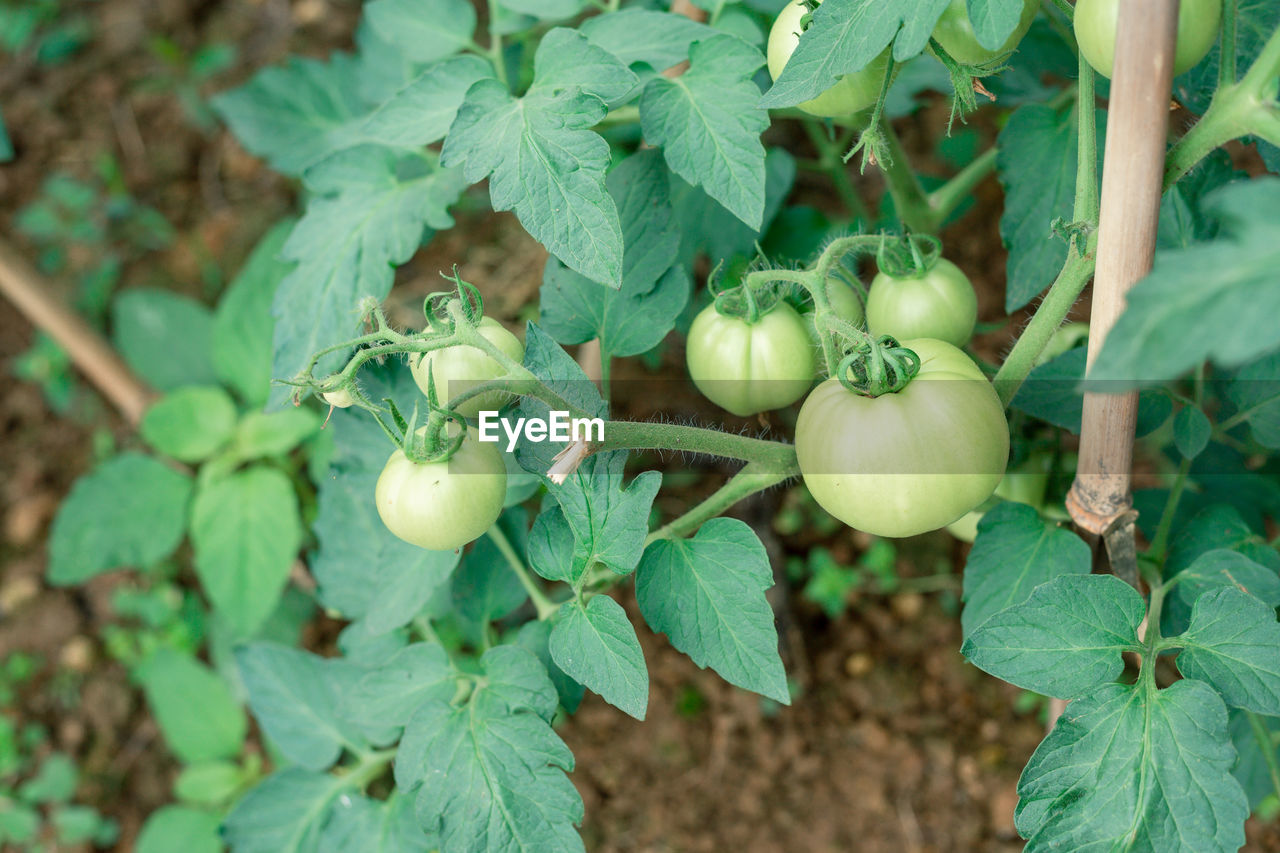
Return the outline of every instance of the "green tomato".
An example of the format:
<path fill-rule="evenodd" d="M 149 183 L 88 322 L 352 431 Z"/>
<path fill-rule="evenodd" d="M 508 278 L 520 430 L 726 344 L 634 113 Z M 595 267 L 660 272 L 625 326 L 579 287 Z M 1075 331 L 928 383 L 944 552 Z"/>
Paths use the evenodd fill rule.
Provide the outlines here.
<path fill-rule="evenodd" d="M 985 65 L 1014 50 L 1030 28 L 1039 7 L 1037 0 L 1025 0 L 1018 24 L 1004 43 L 994 50 L 983 47 L 978 40 L 968 13 L 966 0 L 952 0 L 944 10 L 933 31 L 933 36 L 952 58 L 963 64 L 978 66 Z"/>
<path fill-rule="evenodd" d="M 890 55 L 891 45 L 859 71 L 843 76 L 831 87 L 815 98 L 797 105 L 802 110 L 818 117 L 846 118 L 875 104 L 882 86 Z M 801 20 L 809 11 L 800 0 L 794 0 L 784 8 L 775 21 L 770 32 L 767 49 L 767 64 L 772 80 L 777 80 L 798 45 L 801 32 Z"/>
<path fill-rule="evenodd" d="M 895 278 L 882 271 L 874 278 L 869 292 L 866 313 L 869 330 L 876 335 L 891 335 L 900 340 L 906 338 L 932 338 L 963 347 L 971 338 L 977 317 L 977 299 L 971 282 L 959 268 L 945 259 L 939 259 L 925 275 L 908 278 Z"/>
<path fill-rule="evenodd" d="M 347 408 L 354 404 L 354 397 L 349 389 L 344 388 L 335 391 L 323 393 L 322 396 L 324 400 L 332 406 L 338 408 Z"/>
<path fill-rule="evenodd" d="M 738 416 L 746 416 L 791 405 L 811 388 L 816 368 L 816 350 L 806 323 L 790 305 L 780 301 L 753 324 L 742 318 L 720 314 L 712 304 L 695 317 L 688 334 L 686 356 L 689 371 L 695 385 L 711 401 Z"/>
<path fill-rule="evenodd" d="M 994 491 L 1004 474 L 1009 450 L 1008 425 L 998 396 L 977 365 L 956 347 L 935 339 L 901 341 L 921 358 L 920 373 L 901 391 L 872 398 L 851 392 L 830 378 L 811 393 L 798 414 L 795 446 L 804 481 L 814 498 L 825 510 L 853 528 L 886 537 L 907 537 L 942 527 L 982 504 Z"/>
<path fill-rule="evenodd" d="M 448 461 L 415 463 L 399 449 L 392 453 L 378 479 L 375 492 L 375 503 L 382 521 L 390 531 L 402 540 L 429 550 L 454 550 L 479 537 L 495 523 L 503 508 L 507 477 L 505 465 L 496 444 L 477 442 L 470 433 Z"/>
<path fill-rule="evenodd" d="M 1010 501 L 1027 504 L 1038 510 L 1043 508 L 1054 456 L 1048 453 L 1035 453 L 1016 468 L 1007 472 L 995 490 L 995 496 Z M 978 524 L 986 513 L 982 510 L 973 510 L 945 527 L 957 539 L 971 543 L 976 540 Z"/>
<path fill-rule="evenodd" d="M 1081 54 L 1098 73 L 1110 78 L 1113 73 L 1120 0 L 1076 0 L 1073 26 Z M 1178 75 L 1192 68 L 1204 58 L 1216 42 L 1220 25 L 1222 0 L 1180 0 L 1173 74 Z"/>
<path fill-rule="evenodd" d="M 413 378 L 423 393 L 427 394 L 429 373 L 433 380 L 437 399 L 443 404 L 477 385 L 504 376 L 505 370 L 497 361 L 476 347 L 457 345 L 431 351 L 410 360 Z M 524 349 L 518 338 L 490 317 L 483 317 L 478 325 L 479 333 L 515 361 L 523 361 Z M 501 391 L 490 391 L 469 399 L 456 408 L 457 414 L 473 419 L 483 410 L 498 410 L 510 399 L 510 395 Z"/>

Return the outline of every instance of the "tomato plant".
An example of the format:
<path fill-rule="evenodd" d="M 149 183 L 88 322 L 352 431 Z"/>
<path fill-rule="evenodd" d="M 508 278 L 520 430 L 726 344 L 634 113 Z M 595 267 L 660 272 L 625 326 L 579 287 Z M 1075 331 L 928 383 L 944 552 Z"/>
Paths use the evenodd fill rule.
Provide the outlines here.
<path fill-rule="evenodd" d="M 1074 31 L 1081 53 L 1096 71 L 1106 77 L 1112 76 L 1114 65 L 1117 26 L 1120 0 L 1077 0 L 1074 18 Z M 1222 0 L 1184 0 L 1179 6 L 1174 74 L 1181 74 L 1189 70 L 1202 60 L 1217 41 L 1222 7 Z"/>
<path fill-rule="evenodd" d="M 701 311 L 690 328 L 686 345 L 686 360 L 692 381 L 711 401 L 738 416 L 746 416 L 787 406 L 799 399 L 811 387 L 816 367 L 813 345 L 802 318 L 786 302 L 780 302 L 754 319 L 722 314 L 714 304 Z"/>
<path fill-rule="evenodd" d="M 1115 27 L 1093 2 L 824 0 L 823 4 L 695 3 L 686 15 L 649 2 L 497 0 L 480 16 L 469 0 L 375 0 L 362 7 L 353 52 L 272 67 L 212 102 L 242 146 L 300 185 L 301 213 L 271 233 L 216 308 L 134 287 L 112 305 L 111 331 L 125 361 L 165 393 L 143 420 L 140 448 L 110 456 L 73 488 L 52 528 L 48 580 L 69 585 L 130 565 L 182 592 L 194 626 L 164 633 L 183 646 L 137 675 L 198 807 L 150 818 L 155 837 L 178 820 L 207 845 L 239 852 L 346 849 L 357 838 L 386 850 L 582 850 L 583 802 L 568 777 L 575 760 L 555 725 L 591 694 L 638 720 L 671 694 L 651 683 L 645 629 L 785 716 L 821 672 L 787 676 L 774 607 L 808 607 L 806 596 L 766 596 L 777 569 L 757 531 L 771 527 L 785 558 L 820 578 L 809 591 L 838 632 L 853 588 L 869 607 L 889 589 L 918 591 L 934 619 L 957 611 L 968 662 L 1033 694 L 1072 703 L 1025 765 L 1013 821 L 1029 848 L 1225 852 L 1243 845 L 1245 821 L 1278 796 L 1280 542 L 1279 288 L 1280 173 L 1280 11 L 1275 4 L 1185 2 L 1179 64 L 1206 57 L 1145 104 L 1185 106 L 1144 169 L 1107 168 L 1108 176 L 1145 175 L 1155 250 L 1152 270 L 1120 298 L 1115 275 L 1100 275 L 1092 305 L 1124 305 L 1118 317 L 1065 328 L 1106 253 L 1099 159 L 1142 123 L 1106 119 L 1118 100 L 1098 97 L 1092 53 Z M 1064 524 L 1058 496 L 1081 522 L 1082 484 L 1142 469 L 1145 489 L 1119 485 L 1094 543 Z M 465 245 L 446 287 L 421 299 L 421 265 Z M 1125 471 L 1089 469 L 1087 448 L 1118 435 Z M 1085 470 L 1057 472 L 1048 503 L 1037 451 Z M 748 524 L 733 515 L 749 518 L 801 504 L 789 525 Z M 1099 431 L 1098 401 L 1133 418 Z M 281 641 L 323 635 L 322 655 Z M 500 408 L 458 436 L 447 424 Z M 717 424 L 726 412 L 752 418 L 749 431 Z M 880 270 L 867 288 L 857 275 L 872 257 Z M 321 608 L 325 631 L 299 630 Z M 877 540 L 920 535 L 922 548 Z M 942 239 L 974 280 L 941 255 Z"/>

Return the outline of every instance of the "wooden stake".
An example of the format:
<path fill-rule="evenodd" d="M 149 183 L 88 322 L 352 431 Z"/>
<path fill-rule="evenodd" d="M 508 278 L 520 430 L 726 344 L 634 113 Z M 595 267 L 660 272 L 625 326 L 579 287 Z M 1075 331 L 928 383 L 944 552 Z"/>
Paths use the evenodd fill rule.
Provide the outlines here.
<path fill-rule="evenodd" d="M 31 323 L 51 336 L 69 355 L 73 362 L 86 377 L 121 413 L 131 426 L 138 426 L 147 407 L 155 395 L 133 372 L 106 341 L 76 314 L 60 303 L 53 294 L 51 286 L 12 248 L 0 239 L 0 293 L 5 294 Z"/>
<path fill-rule="evenodd" d="M 1152 269 L 1167 139 L 1178 0 L 1127 0 L 1120 4 L 1117 41 L 1104 156 L 1098 245 L 1087 364 L 1091 369 L 1106 338 L 1124 308 L 1126 291 Z M 1113 394 L 1094 392 L 1085 394 L 1078 473 L 1066 502 L 1073 519 L 1080 528 L 1095 538 L 1133 527 L 1122 522 L 1131 505 L 1130 479 L 1137 408 L 1137 393 Z"/>

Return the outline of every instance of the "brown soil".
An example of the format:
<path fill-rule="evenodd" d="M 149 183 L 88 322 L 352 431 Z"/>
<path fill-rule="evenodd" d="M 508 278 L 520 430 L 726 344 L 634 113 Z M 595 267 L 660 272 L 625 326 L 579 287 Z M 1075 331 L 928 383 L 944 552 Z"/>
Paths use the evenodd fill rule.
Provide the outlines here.
<path fill-rule="evenodd" d="M 1044 731 L 1039 719 L 1012 711 L 1018 691 L 983 675 L 960 659 L 958 622 L 946 596 L 865 596 L 834 623 L 784 585 L 774 593 L 788 669 L 799 689 L 794 705 L 785 709 L 727 685 L 640 626 L 653 685 L 647 720 L 639 724 L 592 696 L 560 730 L 578 759 L 574 780 L 587 803 L 584 836 L 591 851 L 1007 851 L 1021 848 L 1011 825 L 1017 775 Z M 91 18 L 95 38 L 73 61 L 50 69 L 7 58 L 0 68 L 0 101 L 19 159 L 0 168 L 0 230 L 34 256 L 12 227 L 14 213 L 37 196 L 43 178 L 59 169 L 86 178 L 96 157 L 107 152 L 120 161 L 131 194 L 162 212 L 179 234 L 171 249 L 130 262 L 124 285 L 158 284 L 210 299 L 218 287 L 206 277 L 210 258 L 225 282 L 265 227 L 294 206 L 293 188 L 247 154 L 222 130 L 204 135 L 185 121 L 172 95 L 146 89 L 162 67 L 146 47 L 151 36 L 164 35 L 188 51 L 215 40 L 236 44 L 238 64 L 210 87 L 223 89 L 292 51 L 317 56 L 349 46 L 357 4 L 322 0 L 106 0 L 66 5 Z M 58 503 L 97 457 L 102 437 L 123 445 L 135 441 L 101 403 L 78 408 L 74 417 L 58 417 L 34 386 L 7 381 L 0 386 L 0 653 L 36 652 L 45 666 L 5 715 L 46 725 L 54 748 L 75 755 L 84 775 L 77 799 L 121 821 L 120 851 L 130 850 L 144 816 L 165 803 L 176 766 L 122 668 L 108 661 L 97 634 L 111 619 L 108 591 L 129 578 L 117 572 L 75 591 L 44 586 L 44 539 Z M 480 284 L 496 313 L 513 319 L 535 294 L 545 254 L 505 215 L 466 215 L 405 270 L 394 301 L 410 324 L 424 292 L 438 288 L 436 272 L 458 262 L 465 277 Z M 999 317 L 1004 258 L 996 232 L 999 187 L 991 180 L 982 188 L 983 204 L 951 234 L 956 256 L 980 285 L 984 319 Z M 905 577 L 961 564 L 961 551 L 942 535 L 905 546 L 899 564 Z M 33 333 L 7 303 L 0 301 L 0 374 L 8 377 Z M 777 565 L 812 542 L 778 540 L 767 527 L 778 493 L 739 509 L 768 542 Z M 847 530 L 825 543 L 840 559 L 853 560 L 866 543 Z M 1250 825 L 1251 850 L 1280 850 L 1280 829 Z M 669 513 L 718 482 L 708 478 L 659 505 Z M 1008 336 L 992 335 L 983 346 L 995 358 Z M 933 110 L 917 121 L 936 128 Z"/>

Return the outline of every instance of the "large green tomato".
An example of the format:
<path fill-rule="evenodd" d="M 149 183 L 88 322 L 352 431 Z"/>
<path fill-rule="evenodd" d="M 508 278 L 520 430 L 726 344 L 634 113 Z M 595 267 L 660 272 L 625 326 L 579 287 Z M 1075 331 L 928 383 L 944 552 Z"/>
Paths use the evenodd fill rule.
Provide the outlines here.
<path fill-rule="evenodd" d="M 907 278 L 895 278 L 882 271 L 874 278 L 869 292 L 866 313 L 869 330 L 876 335 L 890 335 L 900 340 L 906 338 L 932 338 L 963 347 L 971 338 L 977 317 L 977 299 L 971 282 L 959 268 L 945 259 L 939 259 L 925 275 Z"/>
<path fill-rule="evenodd" d="M 711 401 L 736 415 L 745 416 L 790 405 L 804 395 L 812 384 L 816 369 L 815 346 L 806 323 L 790 305 L 780 301 L 753 324 L 742 318 L 720 314 L 713 305 L 707 307 L 695 319 L 688 333 L 686 356 L 690 375 L 698 389 Z"/>
<path fill-rule="evenodd" d="M 861 70 L 841 77 L 833 86 L 815 98 L 797 105 L 800 109 L 819 117 L 846 118 L 873 105 L 878 98 L 888 64 L 891 45 Z M 767 64 L 772 80 L 777 80 L 798 44 L 801 32 L 801 20 L 808 11 L 800 0 L 794 0 L 784 8 L 775 21 L 770 32 L 767 49 Z"/>
<path fill-rule="evenodd" d="M 921 358 L 920 373 L 901 391 L 870 398 L 852 392 L 830 378 L 811 393 L 800 410 L 796 428 L 796 451 L 805 484 L 822 508 L 850 526 L 879 536 L 906 537 L 943 527 L 982 504 L 993 492 L 1004 475 L 1009 449 L 1008 425 L 998 396 L 977 365 L 956 347 L 938 340 L 918 339 L 901 341 Z"/>
<path fill-rule="evenodd" d="M 476 347 L 458 345 L 435 350 L 410 359 L 413 377 L 423 393 L 427 393 L 429 372 L 433 379 L 437 398 L 441 404 L 479 384 L 503 376 L 506 372 L 497 361 Z M 477 326 L 480 334 L 494 344 L 504 353 L 516 361 L 523 360 L 524 349 L 519 339 L 492 318 L 484 317 Z M 503 391 L 490 391 L 469 399 L 456 408 L 457 414 L 474 419 L 481 410 L 499 410 L 511 397 Z"/>
<path fill-rule="evenodd" d="M 1003 44 L 993 50 L 983 47 L 977 39 L 967 8 L 967 0 L 951 0 L 936 24 L 932 35 L 942 46 L 951 57 L 964 64 L 977 66 L 984 65 L 1014 50 L 1030 28 L 1039 7 L 1039 0 L 1024 0 L 1023 10 L 1017 26 Z"/>
<path fill-rule="evenodd" d="M 470 433 L 449 461 L 414 463 L 399 449 L 392 453 L 377 481 L 375 499 L 377 510 L 386 527 L 400 539 L 430 550 L 451 550 L 459 548 L 483 534 L 495 523 L 503 508 L 507 477 L 505 465 L 496 444 L 477 442 Z"/>
<path fill-rule="evenodd" d="M 1077 0 L 1074 15 L 1074 29 L 1080 52 L 1097 72 L 1109 78 L 1113 75 L 1120 0 Z M 1177 29 L 1174 74 L 1181 74 L 1199 63 L 1207 54 L 1217 40 L 1220 23 L 1222 0 L 1181 0 Z"/>

